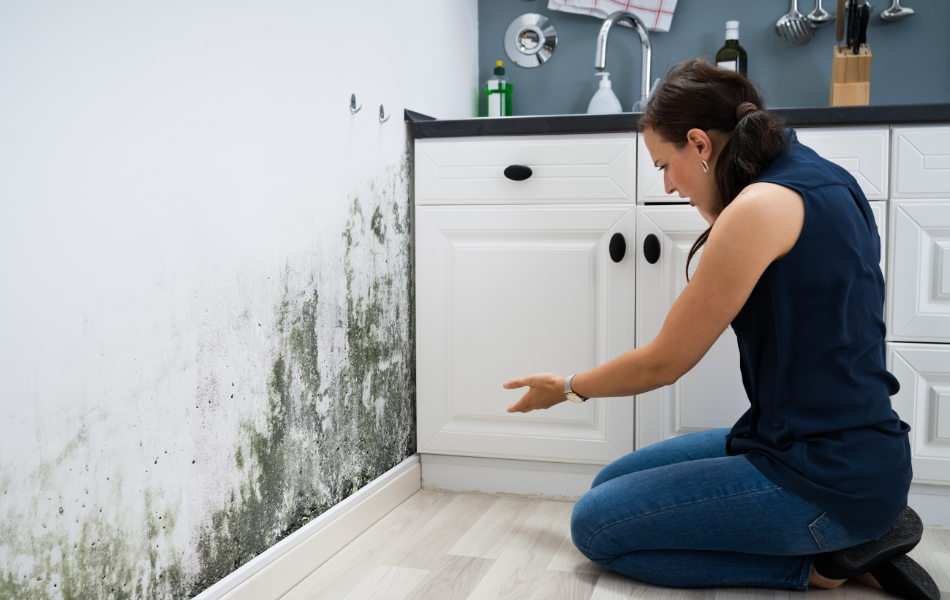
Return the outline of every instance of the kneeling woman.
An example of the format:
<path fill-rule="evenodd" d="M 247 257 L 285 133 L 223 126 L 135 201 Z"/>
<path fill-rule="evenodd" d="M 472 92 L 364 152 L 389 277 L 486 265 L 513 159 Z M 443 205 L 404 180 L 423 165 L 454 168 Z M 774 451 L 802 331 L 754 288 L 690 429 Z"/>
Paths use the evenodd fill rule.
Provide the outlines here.
<path fill-rule="evenodd" d="M 850 577 L 915 599 L 940 597 L 931 578 L 905 554 L 921 539 L 921 520 L 905 505 L 912 476 L 907 426 L 891 408 L 890 398 L 900 386 L 885 367 L 884 280 L 879 266 L 880 240 L 870 206 L 853 176 L 800 143 L 779 117 L 763 109 L 762 96 L 746 78 L 697 59 L 676 65 L 652 97 L 638 123 L 651 157 L 664 174 L 665 191 L 687 197 L 711 226 L 692 247 L 690 258 L 705 245 L 694 274 L 672 307 L 657 339 L 598 367 L 568 378 L 544 372 L 504 383 L 506 389 L 531 388 L 508 412 L 546 409 L 567 399 L 566 393 L 601 398 L 641 394 L 675 382 L 697 364 L 730 323 L 738 339 L 742 380 L 752 406 L 732 428 L 683 435 L 631 453 L 604 468 L 574 508 L 571 525 L 572 541 L 585 556 L 607 568 L 647 582 L 673 586 L 759 586 L 781 588 L 835 587 Z"/>

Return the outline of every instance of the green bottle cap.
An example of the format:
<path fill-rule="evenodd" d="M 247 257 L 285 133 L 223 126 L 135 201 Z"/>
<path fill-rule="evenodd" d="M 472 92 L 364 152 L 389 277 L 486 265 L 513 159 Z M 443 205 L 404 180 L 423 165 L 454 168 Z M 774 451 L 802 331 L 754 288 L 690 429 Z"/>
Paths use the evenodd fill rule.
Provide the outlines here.
<path fill-rule="evenodd" d="M 502 65 L 504 63 L 500 60 L 496 62 L 496 66 L 494 70 L 494 74 L 497 75 L 504 75 L 505 71 Z"/>

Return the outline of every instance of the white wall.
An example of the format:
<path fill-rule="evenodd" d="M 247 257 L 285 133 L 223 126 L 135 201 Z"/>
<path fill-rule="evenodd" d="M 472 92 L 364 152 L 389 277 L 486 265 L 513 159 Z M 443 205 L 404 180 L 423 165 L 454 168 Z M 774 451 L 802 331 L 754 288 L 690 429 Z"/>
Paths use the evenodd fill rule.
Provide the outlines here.
<path fill-rule="evenodd" d="M 171 597 L 205 588 L 311 514 L 295 515 L 293 492 L 312 491 L 324 510 L 414 450 L 410 257 L 407 139 L 403 107 L 444 118 L 471 117 L 476 87 L 476 1 L 353 2 L 245 1 L 21 1 L 0 3 L 0 485 L 0 597 Z M 378 423 L 353 432 L 353 415 L 375 410 Z M 256 531 L 243 531 L 239 522 L 253 504 Z M 364 108 L 354 116 L 346 108 L 351 91 Z M 384 125 L 376 118 L 380 102 L 392 116 Z M 278 365 L 288 380 L 280 388 L 273 380 Z M 319 448 L 331 439 L 344 448 Z"/>

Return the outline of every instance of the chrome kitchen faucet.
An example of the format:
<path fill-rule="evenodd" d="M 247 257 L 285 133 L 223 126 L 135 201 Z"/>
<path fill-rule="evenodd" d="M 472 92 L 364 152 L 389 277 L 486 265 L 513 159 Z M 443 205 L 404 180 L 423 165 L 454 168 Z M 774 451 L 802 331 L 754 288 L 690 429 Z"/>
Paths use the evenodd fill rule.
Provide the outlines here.
<path fill-rule="evenodd" d="M 618 20 L 625 19 L 637 30 L 641 41 L 641 56 L 642 60 L 641 73 L 641 88 L 640 107 L 644 106 L 649 97 L 650 89 L 651 48 L 646 26 L 639 17 L 632 13 L 625 11 L 619 11 L 610 15 L 604 22 L 598 35 L 595 62 L 595 68 L 600 72 L 606 68 L 606 55 L 607 41 L 610 30 Z"/>

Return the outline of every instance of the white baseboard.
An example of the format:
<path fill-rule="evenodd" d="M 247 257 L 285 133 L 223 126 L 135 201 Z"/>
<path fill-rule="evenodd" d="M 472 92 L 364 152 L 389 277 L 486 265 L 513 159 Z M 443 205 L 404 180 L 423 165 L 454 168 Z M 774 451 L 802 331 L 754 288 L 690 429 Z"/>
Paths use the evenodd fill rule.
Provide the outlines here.
<path fill-rule="evenodd" d="M 590 489 L 596 475 L 605 465 L 589 465 L 520 460 L 425 454 L 421 454 L 422 480 L 423 489 L 436 491 L 477 492 L 501 494 L 510 494 L 565 501 L 576 501 Z"/>
<path fill-rule="evenodd" d="M 422 486 L 425 490 L 510 494 L 549 499 L 575 501 L 590 489 L 594 478 L 604 466 L 531 461 L 427 454 L 421 454 Z M 912 484 L 909 496 L 908 503 L 921 517 L 925 525 L 950 528 L 950 486 Z"/>
<path fill-rule="evenodd" d="M 909 492 L 908 503 L 920 516 L 925 526 L 938 526 L 944 528 L 950 528 L 950 486 L 944 486 L 917 484 L 912 484 Z"/>
<path fill-rule="evenodd" d="M 402 462 L 224 578 L 194 598 L 194 600 L 277 600 L 308 576 L 331 557 L 404 501 L 421 489 L 421 471 L 419 455 L 415 454 Z"/>

